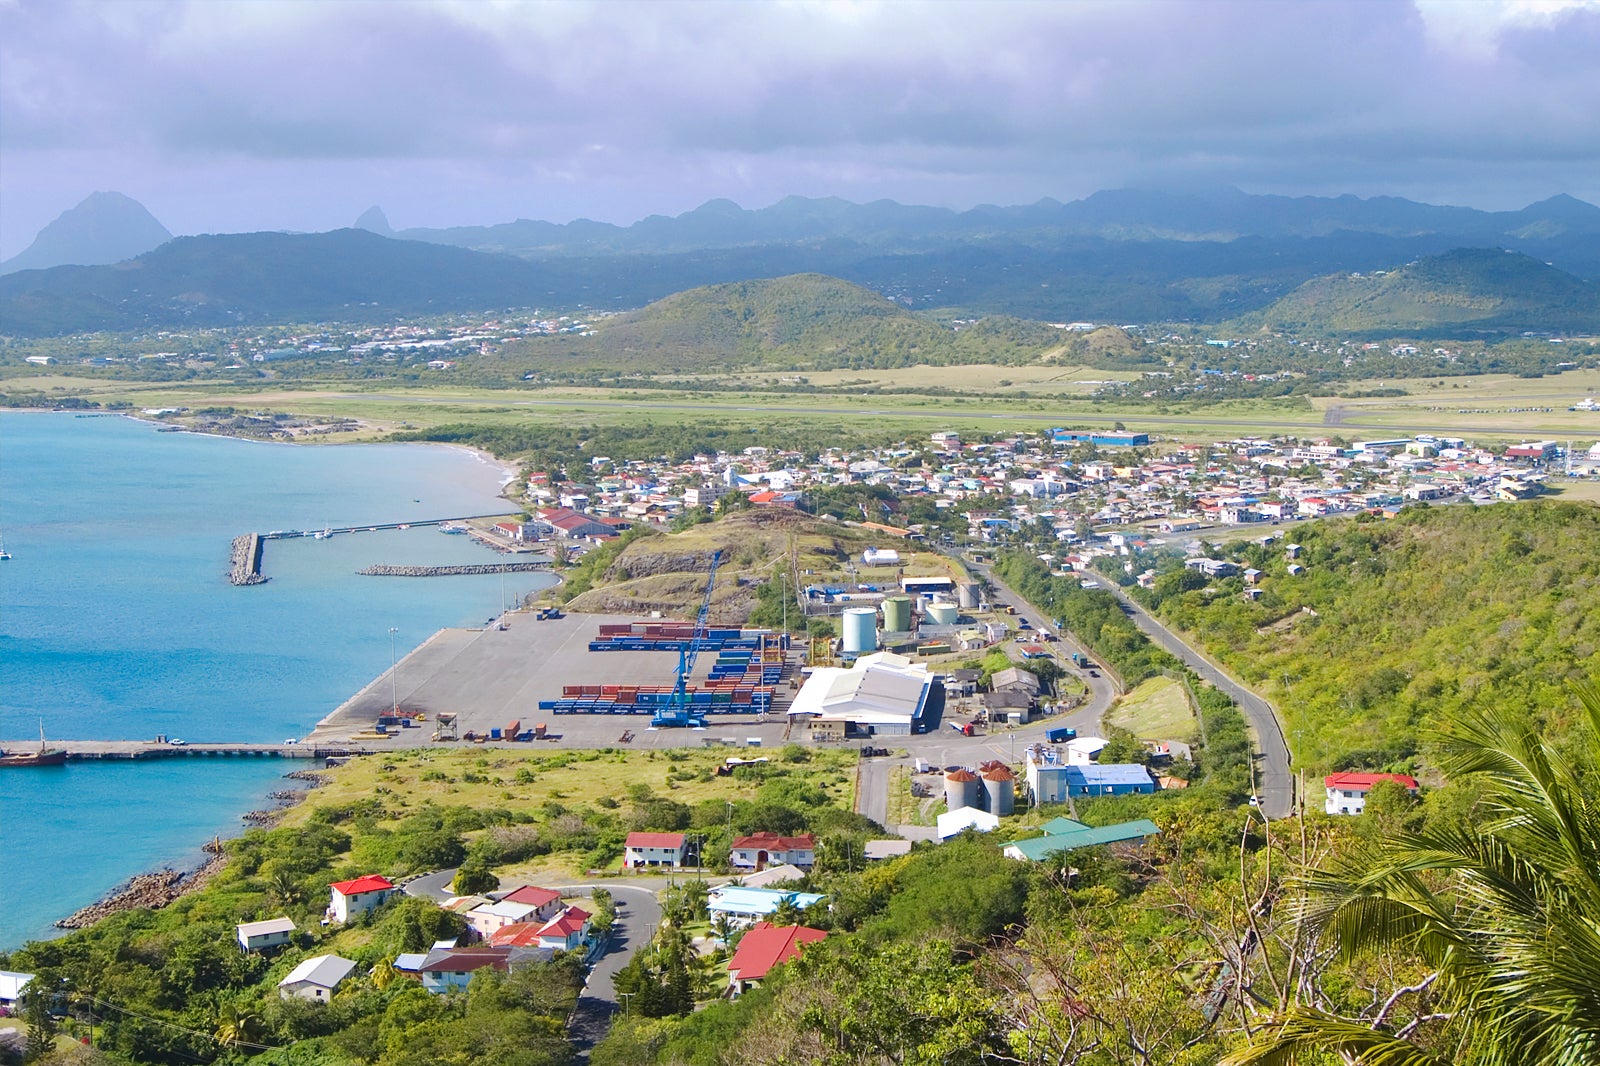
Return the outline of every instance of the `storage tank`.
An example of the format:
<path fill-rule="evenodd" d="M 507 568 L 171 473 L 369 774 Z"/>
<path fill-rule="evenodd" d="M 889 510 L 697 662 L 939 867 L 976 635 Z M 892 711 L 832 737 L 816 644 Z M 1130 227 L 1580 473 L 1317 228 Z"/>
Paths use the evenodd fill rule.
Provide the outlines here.
<path fill-rule="evenodd" d="M 952 625 L 957 621 L 958 613 L 958 607 L 955 603 L 942 602 L 930 604 L 927 608 L 926 614 L 932 623 L 940 625 Z"/>
<path fill-rule="evenodd" d="M 945 781 L 946 800 L 948 809 L 953 811 L 963 807 L 978 807 L 981 787 L 978 776 L 965 769 L 957 769 L 946 774 Z"/>
<path fill-rule="evenodd" d="M 878 640 L 876 624 L 877 614 L 874 608 L 848 608 L 843 613 L 843 649 L 844 653 L 863 654 L 876 651 L 878 647 Z"/>
<path fill-rule="evenodd" d="M 975 583 L 960 583 L 957 588 L 958 603 L 961 608 L 968 609 L 975 609 L 979 607 L 982 601 L 979 586 Z"/>
<path fill-rule="evenodd" d="M 1008 767 L 1000 766 L 986 770 L 981 776 L 982 785 L 987 801 L 986 806 L 990 813 L 1000 816 L 1011 815 L 1014 811 L 1014 787 L 1015 775 Z"/>
<path fill-rule="evenodd" d="M 882 604 L 885 630 L 891 632 L 907 632 L 911 630 L 911 599 L 906 596 L 894 596 L 886 599 Z"/>

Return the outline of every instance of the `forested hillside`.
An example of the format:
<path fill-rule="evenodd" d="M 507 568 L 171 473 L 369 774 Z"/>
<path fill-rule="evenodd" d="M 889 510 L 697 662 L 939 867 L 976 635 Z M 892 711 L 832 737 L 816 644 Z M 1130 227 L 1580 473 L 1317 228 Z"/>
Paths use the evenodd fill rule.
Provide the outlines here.
<path fill-rule="evenodd" d="M 1147 599 L 1166 621 L 1189 632 L 1279 707 L 1297 764 L 1310 770 L 1414 768 L 1425 726 L 1468 707 L 1491 706 L 1525 714 L 1555 735 L 1565 735 L 1573 712 L 1572 681 L 1600 675 L 1600 509 L 1588 504 L 1537 502 L 1476 508 L 1413 506 L 1388 521 L 1365 517 L 1310 524 L 1294 530 L 1302 572 L 1291 577 L 1284 542 L 1235 546 L 1221 554 L 1263 571 L 1260 600 L 1245 601 L 1242 578 L 1208 579 L 1169 558 Z"/>

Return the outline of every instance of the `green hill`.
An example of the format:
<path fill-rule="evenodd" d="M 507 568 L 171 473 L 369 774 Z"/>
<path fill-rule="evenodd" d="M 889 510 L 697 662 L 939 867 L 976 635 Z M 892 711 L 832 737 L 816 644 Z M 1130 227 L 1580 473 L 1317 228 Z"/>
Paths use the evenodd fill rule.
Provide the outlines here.
<path fill-rule="evenodd" d="M 1170 562 L 1171 570 L 1157 579 L 1154 600 L 1161 618 L 1189 632 L 1279 707 L 1297 764 L 1311 771 L 1402 765 L 1418 752 L 1418 735 L 1457 708 L 1479 704 L 1523 712 L 1555 734 L 1566 733 L 1573 705 L 1570 682 L 1600 676 L 1600 508 L 1587 504 L 1538 502 L 1484 507 L 1411 508 L 1390 521 L 1340 520 L 1311 524 L 1294 531 L 1304 572 L 1291 577 L 1282 545 L 1237 547 L 1229 556 L 1263 571 L 1260 600 L 1246 602 L 1241 578 L 1209 581 Z"/>
<path fill-rule="evenodd" d="M 1600 331 L 1600 284 L 1586 281 L 1523 254 L 1494 249 L 1466 248 L 1424 258 L 1389 272 L 1332 275 L 1313 279 L 1263 310 L 1239 319 L 1236 326 L 1323 334 L 1477 330 L 1494 331 Z"/>
<path fill-rule="evenodd" d="M 863 286 L 816 273 L 699 287 L 664 298 L 641 309 L 601 321 L 590 337 L 534 342 L 522 349 L 525 355 L 582 355 L 587 364 L 641 370 L 704 370 L 767 365 L 791 368 L 884 367 L 975 362 L 1017 363 L 1035 359 L 1060 336 L 1047 324 L 992 317 L 955 328 L 914 314 Z"/>

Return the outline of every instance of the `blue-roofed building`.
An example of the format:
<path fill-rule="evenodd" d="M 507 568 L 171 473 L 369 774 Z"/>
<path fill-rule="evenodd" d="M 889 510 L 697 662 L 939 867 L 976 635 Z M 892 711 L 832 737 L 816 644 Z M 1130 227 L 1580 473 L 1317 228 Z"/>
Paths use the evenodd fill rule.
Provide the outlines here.
<path fill-rule="evenodd" d="M 1046 746 L 1029 750 L 1026 775 L 1032 805 L 1066 802 L 1068 798 L 1155 792 L 1156 784 L 1142 764 L 1069 764 L 1062 753 Z"/>
<path fill-rule="evenodd" d="M 821 902 L 827 897 L 820 894 L 792 891 L 743 887 L 735 885 L 723 885 L 709 890 L 707 906 L 713 920 L 720 915 L 725 915 L 733 924 L 748 925 L 768 918 L 787 902 L 802 910 Z"/>

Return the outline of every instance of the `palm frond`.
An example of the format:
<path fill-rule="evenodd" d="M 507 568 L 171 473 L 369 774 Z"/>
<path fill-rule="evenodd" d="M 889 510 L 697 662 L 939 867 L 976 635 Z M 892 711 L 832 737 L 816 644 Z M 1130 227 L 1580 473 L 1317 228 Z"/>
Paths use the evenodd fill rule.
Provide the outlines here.
<path fill-rule="evenodd" d="M 1445 1066 L 1445 1062 L 1415 1045 L 1392 1034 L 1312 1008 L 1298 1007 L 1291 1009 L 1276 1025 L 1268 1027 L 1250 1046 L 1225 1056 L 1218 1066 L 1287 1066 L 1321 1059 L 1328 1051 L 1348 1056 L 1361 1066 Z"/>

